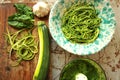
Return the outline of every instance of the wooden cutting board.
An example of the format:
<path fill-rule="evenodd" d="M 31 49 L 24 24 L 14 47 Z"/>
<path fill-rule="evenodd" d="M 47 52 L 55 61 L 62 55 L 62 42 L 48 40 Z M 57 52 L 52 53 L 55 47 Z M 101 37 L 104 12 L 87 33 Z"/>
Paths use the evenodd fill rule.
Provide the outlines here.
<path fill-rule="evenodd" d="M 35 58 L 33 60 L 29 61 L 22 61 L 19 66 L 15 67 L 11 67 L 10 64 L 10 60 L 8 56 L 7 50 L 6 46 L 7 48 L 7 44 L 5 40 L 4 33 L 6 32 L 6 28 L 7 26 L 10 30 L 15 31 L 16 31 L 16 30 L 9 26 L 7 22 L 8 16 L 9 16 L 15 13 L 16 12 L 14 7 L 13 6 L 14 3 L 8 3 L 4 4 L 0 4 L 0 80 L 32 80 L 33 74 L 35 70 L 38 58 L 38 55 L 40 54 L 36 54 Z M 35 17 L 36 20 L 41 20 L 46 21 L 46 25 L 48 21 L 48 16 L 45 17 L 41 19 L 39 19 Z M 31 6 L 35 3 L 24 3 L 27 5 L 31 7 L 33 7 Z M 48 76 L 47 80 L 51 80 L 49 76 Z M 35 34 L 37 34 L 35 30 L 34 33 Z M 48 73 L 49 75 L 49 72 Z"/>

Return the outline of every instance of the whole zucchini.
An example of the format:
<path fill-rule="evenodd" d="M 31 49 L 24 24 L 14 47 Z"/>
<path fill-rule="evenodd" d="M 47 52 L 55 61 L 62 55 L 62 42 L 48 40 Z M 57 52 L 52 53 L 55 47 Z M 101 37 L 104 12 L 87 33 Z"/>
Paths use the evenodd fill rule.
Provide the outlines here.
<path fill-rule="evenodd" d="M 38 25 L 37 23 L 38 28 L 39 42 L 40 40 L 39 51 L 40 49 L 39 53 L 39 57 L 35 72 L 34 71 L 33 80 L 45 80 L 46 78 L 47 73 L 49 64 L 49 40 L 48 31 L 47 27 L 43 21 L 38 21 Z"/>

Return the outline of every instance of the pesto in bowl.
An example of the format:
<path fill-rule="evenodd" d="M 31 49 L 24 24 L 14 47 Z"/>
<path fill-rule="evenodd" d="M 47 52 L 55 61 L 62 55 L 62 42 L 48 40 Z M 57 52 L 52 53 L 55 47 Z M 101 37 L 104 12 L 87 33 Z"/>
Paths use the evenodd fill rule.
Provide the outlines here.
<path fill-rule="evenodd" d="M 60 77 L 60 79 L 58 80 L 77 80 L 76 77 L 77 76 L 82 75 L 85 79 L 83 80 L 106 80 L 106 76 L 101 66 L 99 65 L 94 61 L 90 59 L 86 59 L 82 58 L 81 59 L 77 59 L 70 62 L 66 65 L 65 66 L 62 71 Z M 86 75 L 87 79 L 85 77 Z M 79 80 L 81 80 L 80 78 Z"/>

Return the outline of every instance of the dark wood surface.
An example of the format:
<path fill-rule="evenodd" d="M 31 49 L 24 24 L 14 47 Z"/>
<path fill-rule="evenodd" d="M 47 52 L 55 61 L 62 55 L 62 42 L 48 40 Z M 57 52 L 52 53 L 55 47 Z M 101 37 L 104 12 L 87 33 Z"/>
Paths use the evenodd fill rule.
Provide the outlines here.
<path fill-rule="evenodd" d="M 6 33 L 6 27 L 10 28 L 8 29 L 12 31 L 16 31 L 16 30 L 9 26 L 7 22 L 8 16 L 9 16 L 15 13 L 15 8 L 13 6 L 14 3 L 7 3 L 5 4 L 0 4 L 0 80 L 32 80 L 33 74 L 34 73 L 38 58 L 38 54 L 36 54 L 33 60 L 29 61 L 22 61 L 19 66 L 15 67 L 10 66 L 11 61 L 8 56 L 7 49 L 7 44 L 5 40 L 4 33 Z M 47 17 L 41 19 L 35 18 L 37 20 L 42 20 L 46 21 L 46 25 L 48 20 L 48 15 Z M 25 3 L 25 4 L 30 6 L 30 7 L 35 3 Z M 33 34 L 36 35 L 37 33 L 35 30 Z M 48 80 L 51 78 L 48 76 L 47 80 Z"/>

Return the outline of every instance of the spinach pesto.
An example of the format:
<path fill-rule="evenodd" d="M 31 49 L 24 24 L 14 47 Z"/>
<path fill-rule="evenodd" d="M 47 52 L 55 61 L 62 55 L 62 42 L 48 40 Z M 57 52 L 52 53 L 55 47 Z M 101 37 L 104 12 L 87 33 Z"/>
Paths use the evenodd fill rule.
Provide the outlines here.
<path fill-rule="evenodd" d="M 74 43 L 88 43 L 92 42 L 98 37 L 99 31 L 99 27 L 101 22 L 101 18 L 98 17 L 97 11 L 96 11 L 94 6 L 92 4 L 82 3 L 83 4 L 77 3 L 79 4 L 75 4 L 72 6 L 66 11 L 61 19 L 62 24 L 61 27 L 63 33 L 67 40 L 68 40 Z"/>
<path fill-rule="evenodd" d="M 88 59 L 80 58 L 82 59 L 77 59 L 70 62 L 64 67 L 61 73 L 60 78 L 59 80 L 106 80 L 106 77 L 104 72 L 102 68 L 96 63 L 92 60 Z"/>

